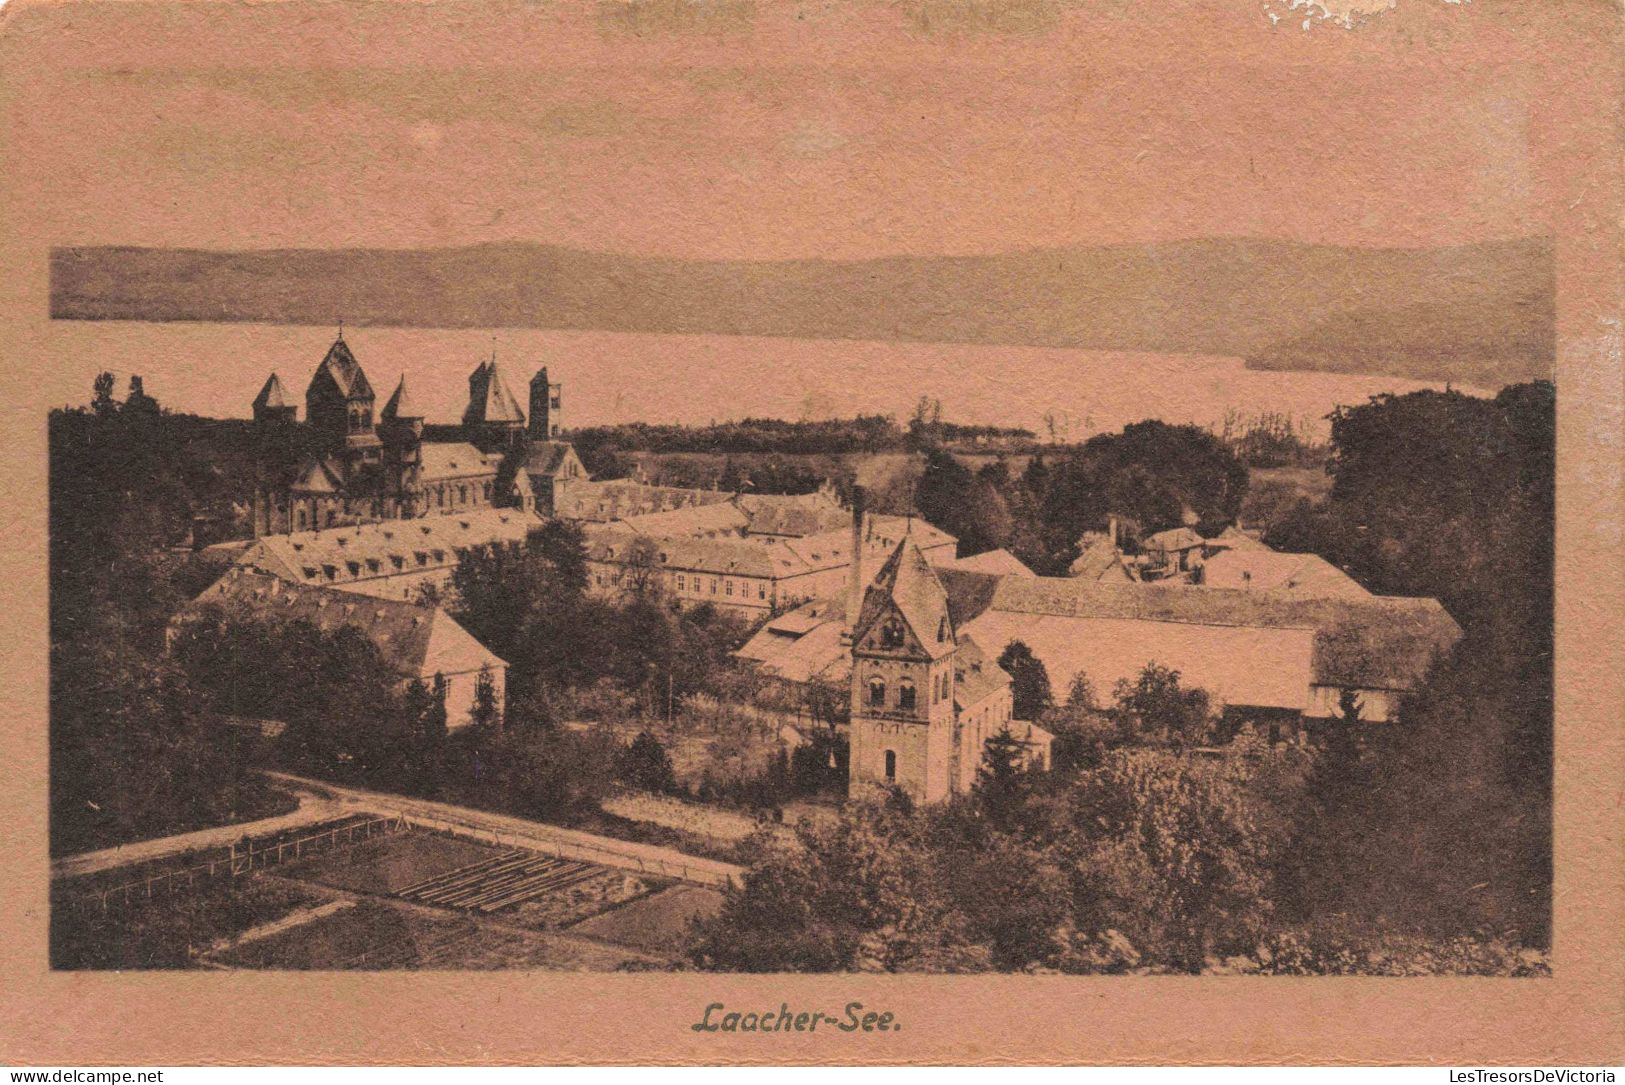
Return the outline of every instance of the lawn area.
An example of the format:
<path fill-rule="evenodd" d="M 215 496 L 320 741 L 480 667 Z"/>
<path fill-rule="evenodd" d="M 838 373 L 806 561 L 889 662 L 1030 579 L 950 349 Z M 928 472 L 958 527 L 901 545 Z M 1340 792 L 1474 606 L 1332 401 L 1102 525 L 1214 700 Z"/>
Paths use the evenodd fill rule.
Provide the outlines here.
<path fill-rule="evenodd" d="M 240 968 L 306 970 L 464 969 L 489 970 L 506 968 L 585 971 L 608 971 L 647 960 L 640 954 L 594 944 L 583 940 L 484 924 L 469 918 L 373 900 L 361 900 L 352 908 L 236 948 L 219 958 L 221 963 Z"/>
<path fill-rule="evenodd" d="M 196 967 L 193 951 L 330 899 L 317 888 L 306 889 L 254 875 L 224 880 L 212 886 L 111 907 L 106 911 L 62 898 L 53 901 L 50 935 L 50 956 L 53 969 L 171 969 Z"/>
<path fill-rule="evenodd" d="M 713 916 L 722 906 L 723 895 L 714 889 L 679 884 L 571 926 L 572 932 L 654 953 L 674 956 L 681 953 L 687 943 L 690 918 Z"/>
<path fill-rule="evenodd" d="M 413 884 L 497 856 L 500 850 L 487 845 L 431 833 L 409 832 L 375 839 L 328 855 L 279 868 L 278 873 L 285 877 L 353 891 L 380 894 L 392 894 Z"/>

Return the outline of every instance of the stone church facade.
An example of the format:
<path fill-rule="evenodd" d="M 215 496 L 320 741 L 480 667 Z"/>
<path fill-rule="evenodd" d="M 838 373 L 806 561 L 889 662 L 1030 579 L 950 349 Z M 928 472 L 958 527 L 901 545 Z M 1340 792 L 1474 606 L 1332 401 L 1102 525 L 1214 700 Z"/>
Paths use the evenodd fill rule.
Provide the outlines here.
<path fill-rule="evenodd" d="M 514 507 L 549 515 L 563 503 L 570 485 L 587 477 L 572 446 L 562 440 L 562 388 L 543 367 L 531 381 L 529 420 L 505 382 L 494 357 L 482 362 L 469 376 L 469 400 L 462 419 L 463 441 L 425 441 L 423 416 L 402 378 L 379 412 L 373 386 L 341 332 L 319 364 L 305 392 L 305 421 L 298 421 L 298 407 L 276 373 L 271 373 L 252 405 L 259 467 L 251 518 L 254 538 L 377 521 L 452 514 L 475 509 Z"/>

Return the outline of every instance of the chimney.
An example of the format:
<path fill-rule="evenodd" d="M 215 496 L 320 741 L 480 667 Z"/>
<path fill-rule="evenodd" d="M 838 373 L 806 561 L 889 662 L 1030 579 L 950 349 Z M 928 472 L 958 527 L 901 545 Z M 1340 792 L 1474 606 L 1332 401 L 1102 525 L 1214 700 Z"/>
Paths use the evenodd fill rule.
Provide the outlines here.
<path fill-rule="evenodd" d="M 849 567 L 846 618 L 846 631 L 843 641 L 848 644 L 852 643 L 853 632 L 861 611 L 863 587 L 864 523 L 866 496 L 862 488 L 854 486 L 852 497 L 851 520 L 851 559 Z"/>

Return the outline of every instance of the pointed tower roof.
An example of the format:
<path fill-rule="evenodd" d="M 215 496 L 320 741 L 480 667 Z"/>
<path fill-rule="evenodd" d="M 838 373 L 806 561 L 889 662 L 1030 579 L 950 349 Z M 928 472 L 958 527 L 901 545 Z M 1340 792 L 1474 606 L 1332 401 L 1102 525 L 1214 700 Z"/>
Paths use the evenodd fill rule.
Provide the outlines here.
<path fill-rule="evenodd" d="M 325 373 L 330 378 L 345 399 L 372 398 L 374 394 L 361 367 L 341 335 L 334 342 L 318 367 L 312 383 L 320 381 Z"/>
<path fill-rule="evenodd" d="M 866 592 L 853 634 L 854 642 L 860 642 L 877 622 L 894 610 L 903 617 L 916 639 L 934 659 L 949 654 L 955 647 L 949 615 L 948 594 L 929 563 L 912 539 L 905 537 L 893 551 Z M 944 641 L 938 641 L 937 632 L 943 621 L 948 621 L 949 637 Z"/>
<path fill-rule="evenodd" d="M 282 384 L 277 374 L 273 371 L 256 397 L 253 401 L 252 406 L 256 411 L 269 408 L 285 408 L 293 405 L 290 401 Z"/>
<path fill-rule="evenodd" d="M 482 363 L 469 377 L 470 398 L 463 420 L 465 424 L 484 423 L 523 423 L 525 419 L 522 409 L 503 381 L 496 362 L 492 359 Z"/>
<path fill-rule="evenodd" d="M 404 375 L 382 410 L 380 417 L 384 420 L 420 420 L 425 416 L 415 406 L 409 397 Z"/>

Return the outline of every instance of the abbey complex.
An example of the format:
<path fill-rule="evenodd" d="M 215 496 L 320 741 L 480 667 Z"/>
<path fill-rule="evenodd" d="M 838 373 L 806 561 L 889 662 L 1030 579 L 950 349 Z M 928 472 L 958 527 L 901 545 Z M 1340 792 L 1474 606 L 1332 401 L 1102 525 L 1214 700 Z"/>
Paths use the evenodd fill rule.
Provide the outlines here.
<path fill-rule="evenodd" d="M 879 515 L 838 497 L 832 484 L 807 494 L 785 495 L 652 485 L 641 479 L 592 480 L 567 437 L 562 384 L 538 368 L 522 407 L 493 354 L 471 371 L 458 440 L 426 440 L 424 415 L 402 377 L 379 410 L 374 386 L 341 332 L 304 391 L 304 419 L 277 373 L 271 374 L 252 403 L 258 461 L 251 541 L 233 544 L 235 567 L 200 600 L 245 614 L 305 613 L 352 624 L 395 651 L 401 628 L 446 631 L 400 661 L 401 680 L 447 681 L 453 729 L 474 719 L 478 672 L 491 669 L 501 690 L 506 664 L 459 630 L 446 612 L 453 574 L 464 554 L 519 544 L 550 519 L 569 520 L 582 529 L 590 593 L 613 597 L 653 587 L 676 609 L 704 604 L 744 619 L 751 633 L 735 659 L 765 679 L 793 692 L 826 682 L 849 690 L 848 760 L 852 792 L 895 787 L 926 803 L 971 789 L 987 739 L 1007 732 L 1036 764 L 1048 763 L 1052 738 L 1033 721 L 1014 718 L 1011 677 L 996 661 L 1016 641 L 1035 654 L 1061 689 L 1081 677 L 1106 690 L 1158 664 L 1201 686 L 1232 728 L 1248 723 L 1271 741 L 1301 741 L 1352 710 L 1373 724 L 1391 719 L 1401 698 L 1461 632 L 1436 600 L 1376 596 L 1314 554 L 1280 554 L 1234 528 L 1208 539 L 1185 527 L 1144 538 L 1139 555 L 1124 554 L 1112 529 L 1079 541 L 1082 555 L 1064 577 L 1037 577 L 1005 550 L 960 557 L 956 538 L 914 516 Z"/>

